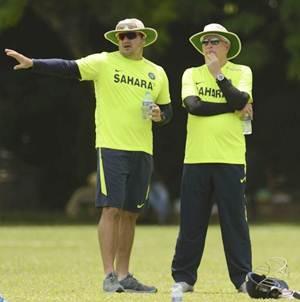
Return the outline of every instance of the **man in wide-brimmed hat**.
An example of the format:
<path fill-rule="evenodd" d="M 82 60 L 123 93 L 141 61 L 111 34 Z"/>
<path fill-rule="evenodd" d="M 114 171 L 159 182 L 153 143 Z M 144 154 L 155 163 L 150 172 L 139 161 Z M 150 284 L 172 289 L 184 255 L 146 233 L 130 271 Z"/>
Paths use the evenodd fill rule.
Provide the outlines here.
<path fill-rule="evenodd" d="M 200 264 L 204 248 L 207 230 L 213 202 L 217 204 L 221 227 L 224 249 L 230 278 L 236 289 L 240 292 L 245 292 L 245 280 L 247 273 L 251 271 L 251 246 L 246 214 L 245 187 L 246 183 L 245 164 L 245 141 L 241 117 L 248 115 L 251 119 L 252 113 L 252 73 L 249 67 L 242 65 L 235 64 L 229 61 L 237 56 L 241 50 L 241 43 L 239 37 L 234 33 L 228 31 L 220 24 L 213 23 L 204 27 L 204 30 L 190 37 L 190 43 L 204 56 L 205 64 L 199 67 L 189 68 L 184 72 L 182 80 L 182 94 L 183 104 L 188 113 L 187 134 L 181 193 L 181 210 L 180 229 L 176 245 L 175 253 L 172 264 L 172 274 L 176 286 L 180 285 L 183 292 L 192 291 L 197 280 L 197 271 Z"/>
<path fill-rule="evenodd" d="M 118 51 L 97 53 L 77 60 L 46 59 L 40 60 L 28 58 L 13 50 L 6 49 L 6 54 L 16 59 L 20 63 L 14 69 L 25 69 L 30 68 L 36 72 L 93 81 L 96 99 L 95 121 L 96 125 L 96 143 L 98 163 L 97 168 L 97 190 L 96 205 L 102 212 L 98 227 L 98 235 L 105 276 L 103 283 L 103 290 L 107 292 L 137 292 L 154 293 L 158 290 L 153 286 L 148 286 L 141 283 L 129 273 L 129 261 L 134 238 L 134 232 L 137 218 L 139 214 L 147 205 L 149 188 L 153 165 L 152 152 L 152 122 L 162 125 L 167 123 L 171 119 L 172 113 L 170 102 L 169 86 L 167 77 L 163 68 L 149 61 L 143 57 L 143 48 L 157 41 L 157 33 L 155 29 L 146 27 L 139 19 L 126 19 L 119 22 L 114 30 L 105 33 L 105 38 L 119 47 Z M 142 106 L 144 102 L 144 110 L 142 115 Z"/>

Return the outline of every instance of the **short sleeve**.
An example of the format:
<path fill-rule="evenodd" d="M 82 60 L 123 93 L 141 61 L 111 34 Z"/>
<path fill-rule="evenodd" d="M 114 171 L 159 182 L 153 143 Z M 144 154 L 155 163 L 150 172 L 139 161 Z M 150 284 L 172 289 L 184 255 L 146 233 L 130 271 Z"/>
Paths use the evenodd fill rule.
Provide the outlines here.
<path fill-rule="evenodd" d="M 243 66 L 243 69 L 241 73 L 240 80 L 236 88 L 237 88 L 241 91 L 243 91 L 249 94 L 251 99 L 251 102 L 253 102 L 252 95 L 252 73 L 251 69 L 247 66 Z"/>
<path fill-rule="evenodd" d="M 83 80 L 94 80 L 99 77 L 99 71 L 101 71 L 101 64 L 102 64 L 105 53 L 100 53 L 102 54 L 93 54 L 83 58 L 76 60 L 77 65 L 78 65 L 82 81 Z"/>
<path fill-rule="evenodd" d="M 170 103 L 170 99 L 169 84 L 168 78 L 165 71 L 164 71 L 162 67 L 160 71 L 161 77 L 161 88 L 157 98 L 156 101 L 157 104 L 161 104 L 162 105 Z"/>
<path fill-rule="evenodd" d="M 184 100 L 187 96 L 198 95 L 197 91 L 196 86 L 193 80 L 193 70 L 194 69 L 190 68 L 184 71 L 182 78 L 182 91 L 181 96 L 182 94 L 182 100 Z"/>

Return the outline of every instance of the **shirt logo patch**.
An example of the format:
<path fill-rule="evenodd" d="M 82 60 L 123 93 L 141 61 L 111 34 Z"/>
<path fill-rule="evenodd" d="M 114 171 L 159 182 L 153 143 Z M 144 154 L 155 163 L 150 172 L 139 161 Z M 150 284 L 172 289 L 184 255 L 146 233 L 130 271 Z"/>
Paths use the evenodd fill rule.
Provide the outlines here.
<path fill-rule="evenodd" d="M 148 75 L 151 80 L 154 80 L 156 78 L 154 73 L 150 72 L 149 71 Z"/>

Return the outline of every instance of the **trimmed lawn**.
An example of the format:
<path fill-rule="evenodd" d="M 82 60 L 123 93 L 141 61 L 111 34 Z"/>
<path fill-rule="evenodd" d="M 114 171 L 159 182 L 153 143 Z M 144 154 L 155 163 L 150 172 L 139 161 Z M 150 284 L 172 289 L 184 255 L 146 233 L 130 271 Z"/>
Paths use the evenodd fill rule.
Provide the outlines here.
<path fill-rule="evenodd" d="M 170 290 L 173 282 L 169 272 L 178 230 L 178 226 L 138 226 L 131 261 L 131 271 L 137 278 L 146 283 L 156 285 L 160 291 L 156 294 L 103 294 L 102 289 L 103 272 L 98 247 L 96 226 L 87 225 L 73 226 L 4 226 L 0 227 L 0 293 L 10 302 L 58 302 L 135 301 L 171 301 Z M 217 301 L 228 302 L 253 300 L 245 294 L 237 294 L 228 277 L 220 234 L 219 225 L 210 225 L 204 255 L 199 271 L 198 281 L 195 287 L 195 293 L 184 294 L 184 301 L 204 301 L 213 302 Z M 264 263 L 268 258 L 276 256 L 285 257 L 288 261 L 290 273 L 288 277 L 284 277 L 292 289 L 300 289 L 300 225 L 286 224 L 251 225 L 251 232 L 254 268 Z"/>

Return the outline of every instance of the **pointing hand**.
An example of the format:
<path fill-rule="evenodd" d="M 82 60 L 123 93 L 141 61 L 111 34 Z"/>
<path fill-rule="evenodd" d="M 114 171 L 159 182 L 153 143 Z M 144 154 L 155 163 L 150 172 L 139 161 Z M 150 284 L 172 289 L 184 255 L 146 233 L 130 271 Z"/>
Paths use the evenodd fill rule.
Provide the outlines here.
<path fill-rule="evenodd" d="M 14 70 L 25 69 L 31 68 L 33 65 L 33 60 L 21 54 L 14 50 L 10 49 L 5 49 L 5 51 L 6 55 L 15 59 L 20 64 L 18 64 L 14 66 Z"/>

